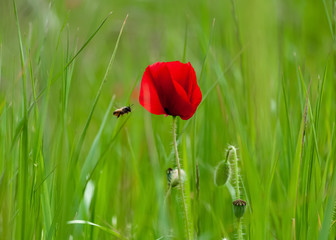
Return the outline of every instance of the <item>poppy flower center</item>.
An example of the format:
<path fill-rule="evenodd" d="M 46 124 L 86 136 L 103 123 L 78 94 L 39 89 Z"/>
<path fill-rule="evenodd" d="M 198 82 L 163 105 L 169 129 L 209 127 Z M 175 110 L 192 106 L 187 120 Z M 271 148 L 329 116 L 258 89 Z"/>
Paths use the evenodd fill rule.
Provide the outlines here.
<path fill-rule="evenodd" d="M 168 108 L 165 107 L 164 110 L 165 111 L 167 115 L 173 115 L 169 112 Z"/>

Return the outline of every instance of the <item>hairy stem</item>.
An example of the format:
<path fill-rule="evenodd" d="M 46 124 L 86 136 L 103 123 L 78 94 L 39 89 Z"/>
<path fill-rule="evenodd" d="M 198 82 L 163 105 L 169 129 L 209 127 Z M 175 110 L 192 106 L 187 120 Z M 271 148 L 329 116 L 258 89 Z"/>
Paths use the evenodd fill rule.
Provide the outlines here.
<path fill-rule="evenodd" d="M 181 169 L 178 152 L 177 144 L 176 127 L 176 123 L 177 119 L 174 115 L 173 120 L 173 135 L 174 147 L 176 159 L 176 163 L 178 171 L 179 184 L 181 193 L 181 198 L 183 203 L 183 207 L 185 219 L 185 228 L 186 234 L 187 239 L 191 239 L 189 228 L 190 224 L 190 222 L 188 217 L 187 206 L 184 191 L 184 184 L 182 180 L 181 173 Z"/>
<path fill-rule="evenodd" d="M 242 218 L 238 218 L 237 221 L 237 231 L 238 237 L 237 235 L 238 240 L 243 240 L 243 236 L 242 225 Z"/>
<path fill-rule="evenodd" d="M 233 146 L 229 146 L 228 153 L 228 157 L 230 162 L 232 175 L 232 180 L 234 187 L 236 200 L 241 198 L 240 194 L 239 179 L 239 173 L 238 162 L 237 151 L 235 147 Z M 241 217 L 240 217 L 238 218 L 237 219 L 237 239 L 239 240 L 243 240 L 242 221 Z"/>

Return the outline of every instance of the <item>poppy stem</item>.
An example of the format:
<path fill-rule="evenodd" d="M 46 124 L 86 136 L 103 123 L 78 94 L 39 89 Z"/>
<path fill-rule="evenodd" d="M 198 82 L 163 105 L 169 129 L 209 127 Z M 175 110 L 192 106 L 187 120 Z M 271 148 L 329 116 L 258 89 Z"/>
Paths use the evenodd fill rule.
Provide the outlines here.
<path fill-rule="evenodd" d="M 239 181 L 239 171 L 238 162 L 237 151 L 235 147 L 233 146 L 229 146 L 227 154 L 227 157 L 229 161 L 231 166 L 232 178 L 232 182 L 234 186 L 235 192 L 235 196 L 236 200 L 241 198 L 240 188 Z M 243 234 L 242 217 L 238 217 L 237 220 L 237 239 L 239 240 L 243 240 Z"/>
<path fill-rule="evenodd" d="M 243 236 L 242 225 L 242 220 L 243 219 L 239 218 L 237 220 L 237 235 L 238 233 L 237 238 L 239 240 L 243 240 Z"/>
<path fill-rule="evenodd" d="M 181 196 L 183 204 L 184 215 L 185 219 L 185 228 L 186 234 L 187 239 L 191 239 L 190 232 L 189 230 L 190 224 L 187 210 L 187 206 L 184 191 L 184 184 L 181 175 L 181 169 L 178 152 L 177 142 L 176 127 L 177 117 L 175 116 L 173 116 L 173 135 L 174 147 L 176 159 L 176 163 L 178 171 L 178 179 L 180 187 L 181 192 Z"/>

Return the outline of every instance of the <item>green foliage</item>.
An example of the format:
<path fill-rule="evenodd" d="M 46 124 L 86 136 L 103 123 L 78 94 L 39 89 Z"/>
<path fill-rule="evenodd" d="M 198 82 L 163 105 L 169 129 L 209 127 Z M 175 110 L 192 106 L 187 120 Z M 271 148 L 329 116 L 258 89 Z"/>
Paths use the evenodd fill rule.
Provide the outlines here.
<path fill-rule="evenodd" d="M 180 239 L 185 233 L 185 217 L 177 189 L 173 189 L 166 199 L 168 188 L 165 170 L 176 167 L 172 142 L 171 117 L 151 115 L 137 103 L 141 77 L 147 65 L 160 61 L 179 60 L 189 62 L 194 66 L 203 96 L 203 100 L 194 116 L 187 121 L 177 120 L 177 137 L 181 166 L 187 177 L 184 185 L 187 213 L 190 222 L 188 232 L 196 239 L 235 239 L 235 217 L 232 210 L 231 185 L 226 188 L 215 187 L 213 174 L 217 165 L 225 156 L 225 148 L 230 144 L 236 146 L 239 160 L 240 194 L 247 203 L 243 219 L 245 239 L 336 239 L 335 211 L 336 193 L 335 152 L 336 86 L 335 82 L 336 62 L 335 43 L 336 29 L 334 1 L 246 0 L 218 1 L 120 1 L 90 1 L 86 0 L 42 1 L 0 0 L 0 239 L 70 239 L 149 239 Z M 112 115 L 113 109 L 133 104 L 132 112 L 117 119 Z"/>

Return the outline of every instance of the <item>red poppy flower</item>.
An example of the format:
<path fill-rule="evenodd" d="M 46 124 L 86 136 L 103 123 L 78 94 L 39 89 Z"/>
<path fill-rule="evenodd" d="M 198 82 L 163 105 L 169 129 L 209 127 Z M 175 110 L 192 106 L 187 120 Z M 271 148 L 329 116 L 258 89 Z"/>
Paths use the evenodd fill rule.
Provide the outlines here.
<path fill-rule="evenodd" d="M 159 62 L 147 67 L 142 78 L 139 99 L 140 104 L 147 110 L 153 114 L 159 115 L 163 114 L 175 116 L 179 116 L 184 120 L 191 118 L 195 112 L 202 99 L 202 94 L 198 85 L 195 72 L 190 62 L 185 64 L 178 61 L 173 62 Z"/>

